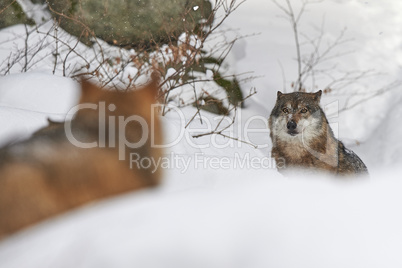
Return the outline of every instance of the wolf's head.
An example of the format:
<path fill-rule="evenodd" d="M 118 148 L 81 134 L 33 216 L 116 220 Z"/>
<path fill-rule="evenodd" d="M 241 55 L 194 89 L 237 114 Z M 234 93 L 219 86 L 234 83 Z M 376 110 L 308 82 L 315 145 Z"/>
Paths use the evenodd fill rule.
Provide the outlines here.
<path fill-rule="evenodd" d="M 110 90 L 103 89 L 87 81 L 82 81 L 82 94 L 79 104 L 95 104 L 99 106 L 95 109 L 90 108 L 86 109 L 82 109 L 76 114 L 77 120 L 81 120 L 88 124 L 87 127 L 91 127 L 95 123 L 97 128 L 98 121 L 92 119 L 97 119 L 101 114 L 99 109 L 103 109 L 104 116 L 112 116 L 117 118 L 120 116 L 126 118 L 135 115 L 142 117 L 145 121 L 150 122 L 152 113 L 151 106 L 155 103 L 158 91 L 157 81 L 155 80 L 140 88 L 127 90 L 116 90 L 108 89 Z"/>
<path fill-rule="evenodd" d="M 276 104 L 273 109 L 269 120 L 269 124 L 271 131 L 271 138 L 278 138 L 282 140 L 291 141 L 300 140 L 300 138 L 304 140 L 309 140 L 320 134 L 325 116 L 320 108 L 319 104 L 322 93 L 321 90 L 315 93 L 293 92 L 295 93 L 284 94 L 278 91 Z"/>
<path fill-rule="evenodd" d="M 152 81 L 146 85 L 139 88 L 124 91 L 120 90 L 105 90 L 94 84 L 82 81 L 82 95 L 79 103 L 82 107 L 75 115 L 72 123 L 78 133 L 83 130 L 91 136 L 83 136 L 83 142 L 93 142 L 93 136 L 98 138 L 99 147 L 104 147 L 110 149 L 117 148 L 119 152 L 119 160 L 128 160 L 132 154 L 138 155 L 142 158 L 153 158 L 155 161 L 160 158 L 162 153 L 159 147 L 162 142 L 162 133 L 160 124 L 155 105 L 158 92 L 158 80 L 154 77 Z M 156 170 L 152 163 L 148 169 L 140 170 L 146 172 Z M 157 174 L 152 174 L 152 176 L 160 176 Z"/>

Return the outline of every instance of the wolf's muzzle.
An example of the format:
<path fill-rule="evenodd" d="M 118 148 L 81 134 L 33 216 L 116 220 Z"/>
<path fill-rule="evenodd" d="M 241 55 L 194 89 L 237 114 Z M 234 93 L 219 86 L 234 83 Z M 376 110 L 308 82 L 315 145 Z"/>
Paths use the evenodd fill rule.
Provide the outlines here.
<path fill-rule="evenodd" d="M 297 127 L 296 121 L 295 123 L 293 120 L 289 121 L 287 124 L 287 128 L 291 131 L 295 130 Z"/>
<path fill-rule="evenodd" d="M 299 133 L 296 131 L 297 125 L 295 121 L 292 120 L 287 123 L 288 134 L 292 135 L 293 136 L 297 135 Z"/>

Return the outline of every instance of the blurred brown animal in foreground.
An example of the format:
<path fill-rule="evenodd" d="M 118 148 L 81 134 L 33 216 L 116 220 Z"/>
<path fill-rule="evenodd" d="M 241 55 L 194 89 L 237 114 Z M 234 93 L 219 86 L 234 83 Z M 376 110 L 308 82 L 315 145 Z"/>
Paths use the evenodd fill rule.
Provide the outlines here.
<path fill-rule="evenodd" d="M 48 125 L 44 127 L 39 129 L 32 134 L 32 136 L 39 136 L 44 135 L 50 133 L 51 133 L 55 130 L 56 130 L 61 127 L 64 127 L 64 121 L 55 121 L 49 118 L 47 118 Z"/>
<path fill-rule="evenodd" d="M 162 140 L 159 122 L 151 108 L 156 98 L 159 89 L 155 80 L 142 88 L 130 91 L 103 90 L 89 82 L 82 82 L 81 108 L 77 111 L 73 120 L 67 124 L 59 124 L 38 132 L 29 139 L 0 149 L 0 239 L 35 223 L 74 208 L 99 199 L 127 192 L 157 185 L 160 180 L 161 175 L 154 163 L 161 157 L 161 149 L 152 147 L 152 142 L 160 145 Z M 130 164 L 130 158 L 132 154 L 155 161 L 144 167 Z M 83 147 L 71 144 L 71 139 Z"/>

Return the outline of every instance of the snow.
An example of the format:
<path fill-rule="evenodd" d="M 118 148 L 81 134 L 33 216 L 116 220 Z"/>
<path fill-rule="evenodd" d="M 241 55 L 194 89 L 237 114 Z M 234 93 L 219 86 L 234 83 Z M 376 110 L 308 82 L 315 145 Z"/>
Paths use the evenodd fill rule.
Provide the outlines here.
<path fill-rule="evenodd" d="M 46 11 L 46 5 L 44 4 L 33 4 L 31 1 L 27 0 L 17 0 L 18 4 L 20 5 L 27 17 L 32 19 L 36 22 L 35 23 L 39 24 L 52 18 L 48 11 Z"/>
<path fill-rule="evenodd" d="M 67 78 L 52 76 L 39 72 L 29 72 L 31 73 L 23 74 L 9 75 L 1 78 L 0 91 L 0 102 L 2 107 L 5 107 L 30 111 L 40 113 L 44 113 L 53 114 L 62 117 L 69 111 L 69 109 L 77 103 L 80 96 L 80 91 L 79 84 Z"/>
<path fill-rule="evenodd" d="M 297 178 L 285 178 L 277 172 L 273 161 L 269 156 L 271 143 L 267 126 L 267 119 L 276 99 L 276 91 L 289 89 L 290 82 L 295 75 L 294 46 L 288 22 L 278 17 L 282 13 L 269 1 L 251 0 L 245 2 L 226 22 L 225 27 L 235 29 L 236 34 L 245 35 L 259 34 L 238 40 L 228 58 L 225 70 L 228 74 L 253 71 L 258 78 L 242 84 L 244 90 L 254 86 L 258 92 L 237 115 L 238 122 L 227 130 L 231 135 L 258 145 L 258 149 L 246 144 L 219 136 L 207 136 L 194 139 L 192 135 L 213 129 L 220 117 L 206 112 L 202 113 L 202 121 L 197 117 L 189 127 L 184 128 L 195 112 L 194 107 L 174 108 L 162 120 L 167 147 L 165 155 L 170 164 L 166 169 L 162 185 L 157 189 L 128 194 L 88 205 L 32 227 L 0 242 L 0 267 L 209 267 L 401 267 L 402 233 L 400 182 L 402 156 L 402 128 L 397 124 L 402 116 L 402 93 L 399 87 L 350 110 L 337 114 L 336 110 L 343 105 L 345 95 L 323 95 L 322 103 L 333 116 L 329 117 L 337 135 L 367 164 L 372 178 L 352 181 L 321 177 Z M 401 3 L 390 0 L 379 3 L 372 1 L 342 1 L 338 0 L 310 6 L 302 21 L 306 32 L 314 32 L 310 25 L 319 23 L 325 13 L 326 37 L 335 38 L 344 27 L 348 27 L 348 37 L 354 37 L 350 47 L 356 52 L 341 60 L 339 65 L 354 69 L 373 69 L 387 73 L 380 78 L 376 77 L 366 82 L 372 91 L 402 78 L 402 62 Z M 21 66 L 17 64 L 10 74 L 0 78 L 0 144 L 7 143 L 11 139 L 28 137 L 32 132 L 46 124 L 46 117 L 59 121 L 79 99 L 79 84 L 63 76 L 60 68 L 52 76 L 53 62 L 47 59 L 31 65 L 29 72 L 21 74 Z M 0 41 L 15 39 L 15 32 L 25 32 L 24 26 L 19 25 L 0 31 Z M 3 42 L 0 52 L 0 63 L 7 57 L 13 47 L 22 48 L 19 38 L 15 43 Z M 286 70 L 286 85 L 283 81 L 280 65 Z M 133 77 L 136 73 L 136 68 L 127 70 Z M 66 36 L 67 41 L 74 43 L 76 39 Z M 85 46 L 78 45 L 79 50 L 85 51 Z M 167 75 L 175 73 L 173 68 Z"/>
<path fill-rule="evenodd" d="M 150 191 L 122 196 L 83 208 L 32 228 L 0 244 L 0 257 L 3 267 L 198 267 L 382 267 L 400 267 L 402 260 L 400 256 L 402 234 L 399 230 L 402 220 L 397 205 L 401 200 L 398 188 L 402 185 L 398 180 L 380 184 L 361 181 L 352 183 L 335 181 L 322 181 L 322 177 L 309 180 L 286 180 L 270 178 L 245 178 L 236 180 L 229 176 L 238 172 L 218 172 L 213 175 L 225 175 L 194 190 L 166 193 L 159 191 Z"/>
<path fill-rule="evenodd" d="M 24 74 L 14 74 L 6 76 L 0 78 L 0 118 L 2 126 L 0 130 L 0 144 L 4 144 L 11 139 L 23 139 L 28 137 L 36 130 L 47 125 L 47 117 L 56 121 L 61 121 L 65 119 L 67 113 L 78 101 L 80 94 L 78 84 L 70 79 L 62 77 L 54 76 L 40 72 L 31 72 Z"/>

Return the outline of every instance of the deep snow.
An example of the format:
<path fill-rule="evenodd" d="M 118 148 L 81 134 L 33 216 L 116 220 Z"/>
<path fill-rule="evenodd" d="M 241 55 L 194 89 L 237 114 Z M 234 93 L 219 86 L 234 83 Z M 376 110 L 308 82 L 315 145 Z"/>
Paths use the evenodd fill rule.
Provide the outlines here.
<path fill-rule="evenodd" d="M 178 192 L 165 193 L 156 191 L 131 194 L 86 207 L 35 227 L 0 244 L 0 256 L 2 267 L 208 267 L 224 268 L 247 267 L 400 267 L 402 263 L 400 254 L 402 237 L 400 229 L 402 222 L 399 206 L 401 199 L 399 191 L 401 183 L 395 180 L 382 183 L 324 181 L 320 178 L 309 180 L 290 180 L 262 178 L 233 179 L 240 174 L 247 175 L 243 170 L 224 172 L 217 171 L 214 175 L 223 176 L 208 187 Z"/>

